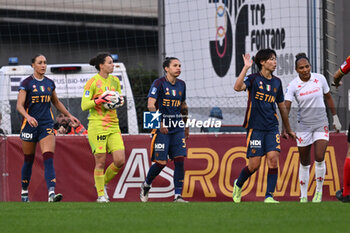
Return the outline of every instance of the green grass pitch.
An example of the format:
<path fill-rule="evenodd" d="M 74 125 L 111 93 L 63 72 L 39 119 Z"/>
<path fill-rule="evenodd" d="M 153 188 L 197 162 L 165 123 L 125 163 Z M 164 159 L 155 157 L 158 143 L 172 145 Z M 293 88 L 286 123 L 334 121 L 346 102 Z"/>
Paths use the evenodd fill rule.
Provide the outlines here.
<path fill-rule="evenodd" d="M 174 232 L 189 233 L 198 232 L 202 233 L 211 232 L 219 233 L 226 232 L 298 232 L 333 232 L 350 232 L 350 204 L 337 202 L 325 202 L 317 204 L 312 203 L 284 202 L 277 204 L 267 204 L 260 202 L 244 202 L 237 204 L 230 202 L 195 202 L 186 204 L 182 203 L 160 202 L 139 203 L 133 202 L 94 203 L 72 202 L 51 203 L 35 202 L 27 203 L 11 202 L 1 202 L 0 207 L 0 232 L 5 233 L 17 232 L 50 233 L 56 232 L 79 233 L 92 232 L 96 233 L 121 232 L 129 233 L 138 232 L 148 232 L 153 233 L 160 232 L 169 233 Z"/>

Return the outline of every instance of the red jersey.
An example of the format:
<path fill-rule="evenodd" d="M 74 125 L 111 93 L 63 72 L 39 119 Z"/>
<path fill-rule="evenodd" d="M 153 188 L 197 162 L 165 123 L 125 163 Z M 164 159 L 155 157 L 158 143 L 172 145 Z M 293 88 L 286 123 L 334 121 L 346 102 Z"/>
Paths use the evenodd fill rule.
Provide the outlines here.
<path fill-rule="evenodd" d="M 350 69 L 350 55 L 346 60 L 340 67 L 340 69 L 341 73 L 345 75 L 345 74 L 349 73 Z"/>

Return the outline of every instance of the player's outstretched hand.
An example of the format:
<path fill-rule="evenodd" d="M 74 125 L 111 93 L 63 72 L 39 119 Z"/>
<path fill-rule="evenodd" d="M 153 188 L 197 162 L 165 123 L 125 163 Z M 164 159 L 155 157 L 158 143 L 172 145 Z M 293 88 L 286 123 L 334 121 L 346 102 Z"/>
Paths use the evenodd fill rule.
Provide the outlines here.
<path fill-rule="evenodd" d="M 289 136 L 284 128 L 281 133 L 281 137 L 287 139 L 289 138 Z"/>
<path fill-rule="evenodd" d="M 96 105 L 103 103 L 107 103 L 108 102 L 109 104 L 110 100 L 109 97 L 112 96 L 112 95 L 108 93 L 105 93 L 103 94 L 98 97 L 94 99 Z"/>
<path fill-rule="evenodd" d="M 244 67 L 245 66 L 249 68 L 252 66 L 253 62 L 250 56 L 250 54 L 246 54 L 242 55 L 244 63 Z"/>
<path fill-rule="evenodd" d="M 38 125 L 38 123 L 36 119 L 30 116 L 29 116 L 26 118 L 28 122 L 30 125 L 30 126 L 35 127 L 39 126 Z"/>
<path fill-rule="evenodd" d="M 71 122 L 73 127 L 75 128 L 79 126 L 81 124 L 79 120 L 77 118 L 72 115 L 70 115 L 69 118 Z"/>
<path fill-rule="evenodd" d="M 293 131 L 287 132 L 287 134 L 294 140 L 296 140 L 297 136 L 296 138 L 296 133 Z"/>

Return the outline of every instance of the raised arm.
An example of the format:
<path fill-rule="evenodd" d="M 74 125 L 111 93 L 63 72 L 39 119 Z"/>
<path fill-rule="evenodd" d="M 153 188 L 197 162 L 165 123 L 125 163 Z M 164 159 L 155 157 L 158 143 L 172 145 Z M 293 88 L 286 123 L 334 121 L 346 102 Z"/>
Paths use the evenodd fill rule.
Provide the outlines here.
<path fill-rule="evenodd" d="M 344 75 L 340 70 L 339 68 L 334 74 L 333 77 L 333 81 L 332 85 L 336 86 L 337 87 L 341 85 L 341 80 Z"/>
<path fill-rule="evenodd" d="M 246 55 L 242 55 L 244 62 L 244 66 L 236 81 L 234 86 L 234 90 L 240 92 L 238 91 L 242 91 L 246 89 L 246 85 L 244 83 L 244 79 L 246 76 L 246 74 L 250 67 L 252 66 L 253 62 L 251 59 L 249 54 L 244 54 Z"/>

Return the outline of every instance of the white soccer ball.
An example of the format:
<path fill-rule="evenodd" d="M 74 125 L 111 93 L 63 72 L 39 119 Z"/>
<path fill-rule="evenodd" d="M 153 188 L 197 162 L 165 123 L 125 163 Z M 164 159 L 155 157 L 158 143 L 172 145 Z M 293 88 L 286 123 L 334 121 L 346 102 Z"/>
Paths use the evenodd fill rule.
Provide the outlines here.
<path fill-rule="evenodd" d="M 118 92 L 107 90 L 109 91 L 106 91 L 102 94 L 109 94 L 109 96 L 105 98 L 107 99 L 111 102 L 109 103 L 103 103 L 104 108 L 110 110 L 111 110 L 115 109 L 119 107 L 121 103 L 121 97 L 120 97 Z"/>

